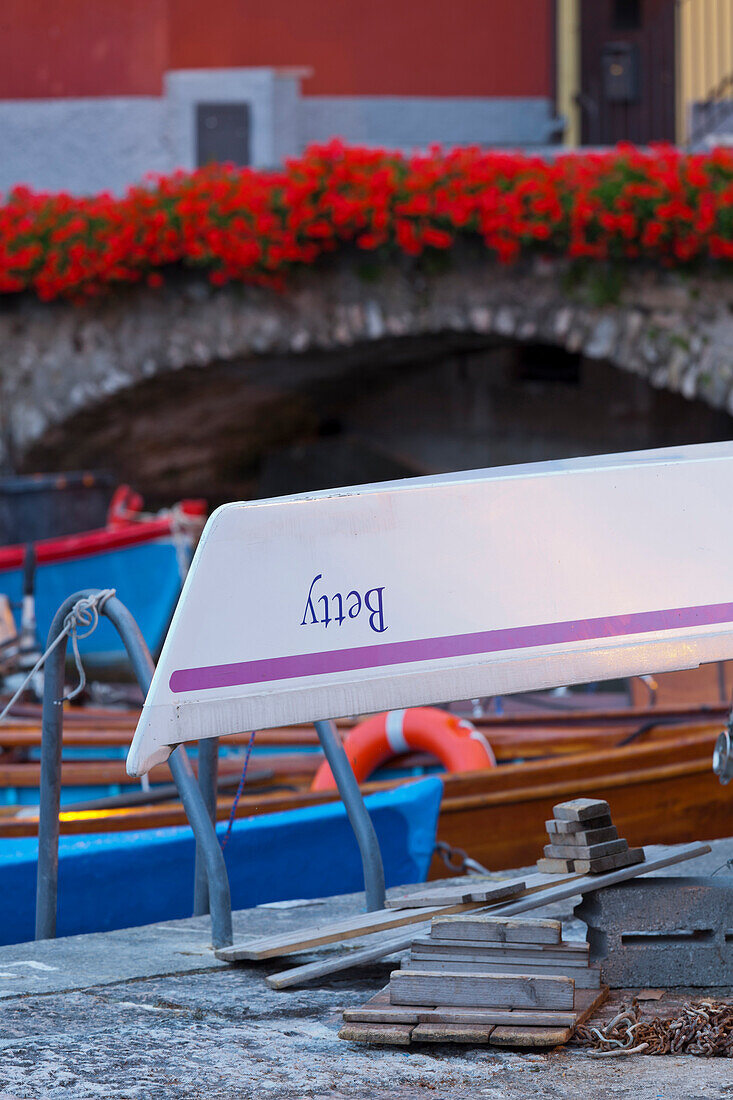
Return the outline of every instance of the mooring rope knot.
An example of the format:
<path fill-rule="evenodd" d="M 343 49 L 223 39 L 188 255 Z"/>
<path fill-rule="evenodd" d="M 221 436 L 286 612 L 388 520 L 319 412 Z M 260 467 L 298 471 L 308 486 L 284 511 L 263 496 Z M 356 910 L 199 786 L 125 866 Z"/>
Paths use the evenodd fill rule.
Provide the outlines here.
<path fill-rule="evenodd" d="M 64 638 L 70 637 L 75 662 L 79 678 L 79 685 L 63 697 L 67 701 L 73 699 L 83 691 L 86 684 L 86 676 L 78 646 L 78 641 L 90 636 L 98 625 L 100 612 L 108 600 L 117 593 L 115 589 L 103 589 L 88 597 L 80 597 L 65 617 L 63 627 L 54 640 L 40 656 L 12 697 L 0 713 L 0 723 L 4 720 L 38 671 L 43 667 L 47 660 Z M 84 632 L 79 634 L 78 627 L 84 628 Z"/>
<path fill-rule="evenodd" d="M 64 620 L 64 628 L 70 639 L 75 663 L 79 677 L 79 682 L 76 687 L 65 695 L 65 700 L 70 701 L 82 693 L 86 685 L 86 674 L 78 647 L 78 642 L 90 636 L 97 628 L 99 621 L 99 615 L 108 599 L 115 595 L 115 589 L 104 589 L 89 597 L 82 597 L 74 605 Z M 83 627 L 83 632 L 79 633 L 79 627 Z"/>

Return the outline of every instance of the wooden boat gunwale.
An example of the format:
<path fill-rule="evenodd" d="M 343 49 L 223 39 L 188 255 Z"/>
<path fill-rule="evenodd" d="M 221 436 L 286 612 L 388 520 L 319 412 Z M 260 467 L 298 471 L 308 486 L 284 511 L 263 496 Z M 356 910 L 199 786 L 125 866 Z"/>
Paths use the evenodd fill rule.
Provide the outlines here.
<path fill-rule="evenodd" d="M 444 790 L 439 822 L 438 838 L 470 851 L 473 856 L 496 870 L 498 860 L 489 853 L 501 849 L 511 853 L 498 859 L 499 866 L 518 866 L 535 860 L 541 849 L 544 821 L 554 802 L 590 792 L 600 797 L 609 792 L 620 832 L 632 842 L 639 842 L 628 824 L 624 804 L 626 791 L 651 821 L 660 818 L 656 831 L 647 829 L 640 842 L 666 842 L 670 835 L 669 818 L 676 827 L 684 830 L 684 822 L 667 812 L 670 799 L 700 818 L 710 820 L 711 837 L 717 828 L 725 828 L 725 836 L 733 832 L 733 807 L 711 771 L 712 748 L 719 727 L 710 725 L 680 734 L 670 729 L 668 737 L 605 750 L 571 754 L 479 771 L 443 776 Z M 61 814 L 61 833 L 85 833 L 183 825 L 186 821 L 180 804 L 170 803 L 147 808 L 90 814 Z M 242 795 L 236 814 L 238 818 L 323 803 L 338 798 L 337 792 L 271 792 L 265 789 Z M 32 817 L 17 820 L 1 817 L 0 837 L 31 835 L 37 824 Z M 376 780 L 361 785 L 364 794 L 395 787 L 396 780 Z M 524 827 L 515 838 L 503 823 L 520 810 Z M 232 798 L 220 798 L 216 806 L 219 820 L 228 816 Z M 692 788 L 704 791 L 689 809 Z M 444 875 L 447 869 L 438 863 L 434 872 Z M 494 832 L 494 842 L 480 839 Z"/>

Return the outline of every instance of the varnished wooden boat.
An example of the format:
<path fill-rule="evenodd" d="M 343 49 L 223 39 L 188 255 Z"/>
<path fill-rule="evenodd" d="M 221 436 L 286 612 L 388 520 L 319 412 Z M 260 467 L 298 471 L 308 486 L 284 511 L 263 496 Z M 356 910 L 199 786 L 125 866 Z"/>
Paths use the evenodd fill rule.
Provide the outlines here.
<path fill-rule="evenodd" d="M 588 793 L 609 799 L 621 834 L 634 845 L 733 835 L 733 796 L 714 778 L 711 767 L 713 744 L 728 714 L 733 678 L 733 662 L 656 677 L 653 683 L 631 682 L 631 706 L 598 706 L 604 696 L 568 696 L 553 710 L 551 700 L 507 699 L 507 713 L 474 720 L 491 743 L 500 767 L 473 773 L 446 776 L 437 838 L 465 851 L 489 868 L 500 869 L 535 862 L 544 843 L 544 823 L 556 802 Z M 239 817 L 313 805 L 333 799 L 335 794 L 310 792 L 309 785 L 322 759 L 313 725 L 258 731 L 246 792 L 236 809 Z M 140 791 L 139 781 L 126 775 L 123 759 L 140 712 L 87 706 L 65 708 L 63 782 L 66 788 Z M 0 789 L 23 792 L 22 803 L 32 801 L 39 782 L 40 706 L 26 703 L 16 707 L 11 722 L 0 727 Z M 186 824 L 182 806 L 174 800 L 115 809 L 61 809 L 61 832 L 67 834 L 111 832 Z M 217 801 L 217 818 L 227 819 L 249 734 L 227 736 L 218 771 L 226 787 Z M 392 762 L 375 781 L 362 785 L 366 793 L 403 783 L 406 767 L 417 775 L 435 762 L 415 754 Z M 37 832 L 37 818 L 26 804 L 20 817 L 13 806 L 0 807 L 0 838 L 31 836 Z M 153 785 L 172 782 L 165 764 L 154 769 L 149 778 Z M 337 722 L 340 734 L 345 737 L 354 722 Z M 432 873 L 445 876 L 447 868 L 436 859 Z"/>
<path fill-rule="evenodd" d="M 578 740 L 570 750 L 472 773 L 444 776 L 444 789 L 437 838 L 463 850 L 492 870 L 534 863 L 545 844 L 544 825 L 555 803 L 586 794 L 608 799 L 619 831 L 632 844 L 668 843 L 733 835 L 733 798 L 728 788 L 721 787 L 711 768 L 713 746 L 721 725 L 721 720 L 682 724 L 666 721 L 645 729 L 629 744 L 628 726 L 603 726 L 591 751 L 578 751 Z M 111 811 L 61 812 L 62 833 L 90 833 L 166 826 L 186 823 L 180 804 L 173 803 Z M 287 791 L 256 790 L 244 794 L 237 808 L 237 817 L 307 806 L 332 799 L 334 794 L 307 791 L 308 776 L 301 772 L 302 789 Z M 38 829 L 36 819 L 4 817 L 0 819 L 0 837 L 31 835 Z M 362 786 L 365 793 L 392 786 L 404 779 L 367 783 Z M 218 799 L 217 817 L 228 817 L 232 797 Z M 432 871 L 434 876 L 446 875 L 445 865 L 435 859 Z M 312 768 L 318 756 L 310 754 L 297 767 Z M 514 727 L 513 753 L 521 742 Z M 581 743 L 591 735 L 582 727 Z M 65 766 L 79 768 L 84 761 Z M 531 732 L 536 747 L 537 730 Z"/>

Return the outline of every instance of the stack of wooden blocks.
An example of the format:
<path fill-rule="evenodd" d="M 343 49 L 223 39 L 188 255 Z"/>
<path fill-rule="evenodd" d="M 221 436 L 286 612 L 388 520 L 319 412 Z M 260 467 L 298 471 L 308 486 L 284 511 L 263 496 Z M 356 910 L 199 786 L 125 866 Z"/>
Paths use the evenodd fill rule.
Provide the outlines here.
<path fill-rule="evenodd" d="M 405 976 L 405 970 L 411 975 L 430 972 L 440 990 L 443 975 L 465 974 L 482 976 L 487 974 L 522 975 L 544 978 L 572 978 L 575 988 L 600 989 L 600 970 L 589 965 L 589 944 L 579 941 L 562 941 L 560 921 L 550 920 L 501 918 L 482 914 L 433 918 L 430 935 L 414 938 L 409 957 L 402 965 L 403 970 L 392 975 L 391 990 L 396 977 L 399 988 L 410 988 L 410 977 Z M 559 988 L 567 989 L 567 981 L 562 981 Z"/>
<path fill-rule="evenodd" d="M 556 805 L 553 809 L 554 818 L 546 822 L 549 844 L 544 847 L 544 857 L 537 861 L 538 871 L 551 874 L 569 872 L 585 874 L 604 873 L 643 862 L 645 858 L 643 847 L 630 849 L 626 840 L 618 837 L 617 829 L 612 823 L 609 806 L 606 801 L 587 798 L 581 798 Z"/>
<path fill-rule="evenodd" d="M 588 944 L 562 940 L 562 924 L 554 920 L 513 919 L 474 913 L 433 918 L 429 935 L 414 939 L 409 958 L 391 976 L 388 988 L 359 1010 L 346 1010 L 341 1038 L 366 1042 L 439 1041 L 502 1043 L 510 1040 L 521 1045 L 549 1044 L 567 1041 L 575 1025 L 603 1000 L 607 991 L 601 988 L 599 970 L 589 965 Z"/>

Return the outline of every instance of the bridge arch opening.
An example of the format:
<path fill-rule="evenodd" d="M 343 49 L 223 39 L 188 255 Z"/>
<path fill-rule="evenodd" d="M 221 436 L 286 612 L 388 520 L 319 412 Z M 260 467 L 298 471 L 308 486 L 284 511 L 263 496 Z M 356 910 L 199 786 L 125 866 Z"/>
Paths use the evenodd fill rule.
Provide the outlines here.
<path fill-rule="evenodd" d="M 733 436 L 733 419 L 725 412 L 651 384 L 643 377 L 557 344 L 466 333 L 434 333 L 425 335 L 365 341 L 343 349 L 207 363 L 158 374 L 121 391 L 50 428 L 17 465 L 26 470 L 102 467 L 141 489 L 152 507 L 186 495 L 204 496 L 212 506 L 226 500 L 268 496 L 428 473 L 724 439 Z"/>

